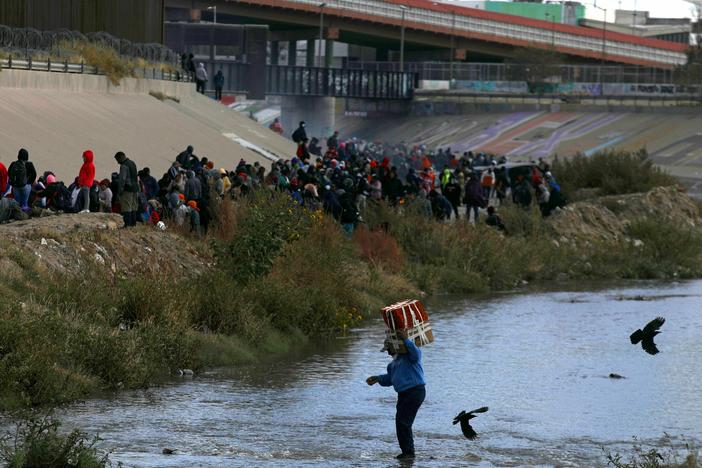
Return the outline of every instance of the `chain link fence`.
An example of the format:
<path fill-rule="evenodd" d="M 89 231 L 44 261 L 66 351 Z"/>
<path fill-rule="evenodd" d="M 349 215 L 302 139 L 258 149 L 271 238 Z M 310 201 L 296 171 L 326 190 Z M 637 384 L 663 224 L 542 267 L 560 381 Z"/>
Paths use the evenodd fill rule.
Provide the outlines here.
<path fill-rule="evenodd" d="M 77 31 L 62 29 L 50 31 L 42 31 L 31 28 L 16 28 L 0 25 L 0 49 L 4 49 L 7 53 L 16 57 L 22 57 L 29 58 L 36 55 L 47 54 L 54 54 L 61 55 L 61 47 L 70 44 L 85 42 L 110 47 L 116 51 L 120 56 L 134 58 L 141 58 L 147 61 L 157 63 L 166 63 L 178 67 L 180 58 L 178 54 L 169 48 L 157 43 L 135 43 L 125 39 L 121 39 L 104 32 L 97 32 L 84 34 Z"/>

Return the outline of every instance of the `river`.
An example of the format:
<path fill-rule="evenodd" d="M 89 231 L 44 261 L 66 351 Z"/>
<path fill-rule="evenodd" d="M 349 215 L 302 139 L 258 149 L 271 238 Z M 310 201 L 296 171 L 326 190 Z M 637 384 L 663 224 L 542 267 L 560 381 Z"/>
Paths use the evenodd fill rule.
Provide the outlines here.
<path fill-rule="evenodd" d="M 702 281 L 667 284 L 637 283 L 609 290 L 496 294 L 490 297 L 434 301 L 429 305 L 436 341 L 423 349 L 428 395 L 415 423 L 417 466 L 593 466 L 605 464 L 603 449 L 630 453 L 634 435 L 644 445 L 659 445 L 665 432 L 677 441 L 702 442 L 702 320 L 701 307 Z M 396 466 L 392 458 L 398 452 L 394 431 L 394 406 L 396 397 L 392 389 L 365 385 L 366 376 L 383 372 L 389 357 L 380 351 L 384 326 L 380 320 L 373 320 L 321 349 L 272 363 L 210 372 L 147 391 L 124 392 L 109 400 L 94 400 L 70 406 L 59 415 L 67 427 L 78 427 L 105 438 L 100 447 L 112 450 L 111 460 L 130 466 Z M 667 319 L 656 341 L 661 353 L 652 357 L 629 343 L 629 334 L 660 314 Z M 480 438 L 469 442 L 451 422 L 457 412 L 486 405 L 491 409 L 473 421 Z M 161 455 L 164 446 L 177 450 L 173 456 Z M 607 378 L 611 371 L 626 377 L 619 380 Z"/>

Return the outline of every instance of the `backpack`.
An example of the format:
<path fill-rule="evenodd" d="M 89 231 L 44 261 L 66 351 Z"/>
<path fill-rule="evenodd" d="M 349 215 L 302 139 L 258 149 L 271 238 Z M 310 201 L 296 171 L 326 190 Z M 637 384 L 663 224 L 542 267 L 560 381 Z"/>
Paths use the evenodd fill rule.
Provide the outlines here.
<path fill-rule="evenodd" d="M 295 143 L 299 143 L 303 141 L 303 130 L 300 128 L 298 128 L 292 133 L 291 138 Z"/>
<path fill-rule="evenodd" d="M 9 178 L 9 182 L 11 186 L 16 187 L 23 187 L 27 185 L 27 174 L 25 162 L 21 160 L 15 160 L 10 166 L 8 174 Z"/>
<path fill-rule="evenodd" d="M 59 210 L 67 212 L 72 211 L 73 207 L 71 193 L 68 189 L 63 182 L 57 182 L 57 193 L 55 199 L 55 207 Z"/>
<path fill-rule="evenodd" d="M 100 204 L 99 195 L 100 191 L 97 182 L 94 182 L 89 192 L 89 208 L 91 212 L 100 212 Z"/>

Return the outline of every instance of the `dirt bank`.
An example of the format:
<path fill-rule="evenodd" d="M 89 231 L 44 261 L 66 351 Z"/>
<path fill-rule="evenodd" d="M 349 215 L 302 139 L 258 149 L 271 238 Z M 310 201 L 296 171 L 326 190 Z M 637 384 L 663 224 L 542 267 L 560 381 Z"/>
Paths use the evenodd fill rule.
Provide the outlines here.
<path fill-rule="evenodd" d="M 122 229 L 122 216 L 111 214 L 92 213 L 88 214 L 65 214 L 32 219 L 0 225 L 0 237 L 3 241 L 5 255 L 0 255 L 0 269 L 18 262 L 17 252 L 38 260 L 39 265 L 59 273 L 76 273 L 83 270 L 86 262 L 105 268 L 121 276 L 129 276 L 137 273 L 198 274 L 207 268 L 209 261 L 207 252 L 197 252 L 191 242 L 186 242 L 180 234 L 144 226 L 128 230 Z"/>
<path fill-rule="evenodd" d="M 675 187 L 659 187 L 645 193 L 601 197 L 591 200 L 571 204 L 554 214 L 549 220 L 550 226 L 554 229 L 556 237 L 561 240 L 578 241 L 604 240 L 605 241 L 626 239 L 627 227 L 633 222 L 643 219 L 658 220 L 662 223 L 668 223 L 678 227 L 702 227 L 702 220 L 697 203 L 683 191 Z"/>

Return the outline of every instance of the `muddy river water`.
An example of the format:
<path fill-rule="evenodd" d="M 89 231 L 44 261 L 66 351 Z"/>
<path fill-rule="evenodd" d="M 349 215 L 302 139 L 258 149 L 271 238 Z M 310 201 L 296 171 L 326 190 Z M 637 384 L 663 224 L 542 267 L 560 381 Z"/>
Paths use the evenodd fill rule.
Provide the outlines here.
<path fill-rule="evenodd" d="M 666 432 L 676 441 L 702 442 L 702 281 L 667 284 L 638 283 L 594 292 L 539 292 L 504 294 L 487 297 L 436 301 L 429 305 L 436 341 L 424 349 L 424 364 L 427 380 L 427 399 L 416 418 L 415 433 L 418 458 L 414 466 L 596 466 L 605 464 L 603 449 L 630 453 L 634 435 L 643 445 L 658 445 Z M 383 372 L 389 357 L 380 351 L 384 325 L 375 319 L 321 349 L 263 365 L 215 371 L 147 391 L 125 392 L 110 400 L 93 400 L 68 407 L 61 415 L 66 427 L 78 426 L 105 439 L 100 446 L 112 451 L 111 460 L 129 466 L 397 466 L 392 457 L 398 452 L 394 431 L 395 395 L 391 388 L 367 387 L 365 377 Z M 652 357 L 629 343 L 629 334 L 660 314 L 667 319 L 657 340 L 661 353 Z M 451 424 L 452 417 L 461 410 L 485 405 L 491 409 L 473 423 L 480 436 L 475 442 L 464 439 L 458 427 Z M 174 455 L 161 455 L 164 446 L 177 450 Z M 614 380 L 607 377 L 612 371 L 626 378 Z"/>

